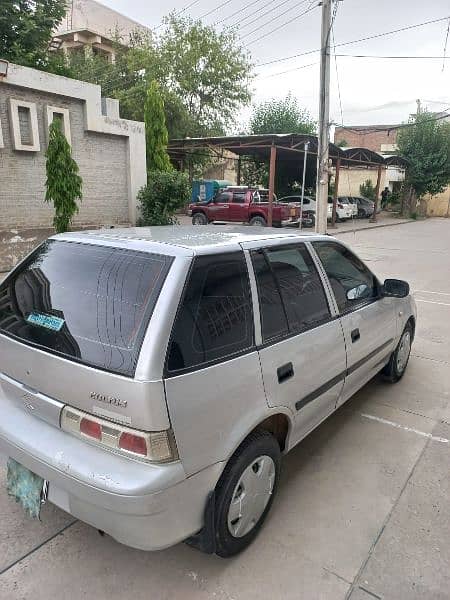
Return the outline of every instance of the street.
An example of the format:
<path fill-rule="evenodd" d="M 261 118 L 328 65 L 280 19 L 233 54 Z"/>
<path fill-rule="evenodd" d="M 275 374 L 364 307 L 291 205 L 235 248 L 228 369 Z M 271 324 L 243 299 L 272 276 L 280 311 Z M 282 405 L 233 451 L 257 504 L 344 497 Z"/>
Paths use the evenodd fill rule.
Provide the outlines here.
<path fill-rule="evenodd" d="M 0 598 L 42 600 L 50 598 L 141 599 L 213 599 L 218 600 L 289 599 L 305 600 L 450 599 L 449 475 L 450 427 L 450 219 L 430 219 L 394 226 L 340 233 L 339 238 L 353 247 L 381 279 L 394 276 L 409 281 L 418 305 L 417 331 L 409 366 L 403 379 L 395 386 L 375 378 L 284 458 L 281 485 L 268 520 L 254 543 L 242 554 L 227 560 L 203 554 L 183 544 L 164 551 L 147 554 L 124 546 L 48 504 L 43 508 L 42 522 L 31 521 L 5 492 L 5 457 L 0 457 Z"/>

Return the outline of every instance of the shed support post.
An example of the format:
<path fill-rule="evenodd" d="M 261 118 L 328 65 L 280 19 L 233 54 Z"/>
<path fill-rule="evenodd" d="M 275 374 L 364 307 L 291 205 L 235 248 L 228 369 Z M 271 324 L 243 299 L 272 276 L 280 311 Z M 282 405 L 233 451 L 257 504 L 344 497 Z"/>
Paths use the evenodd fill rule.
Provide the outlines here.
<path fill-rule="evenodd" d="M 335 181 L 333 199 L 332 214 L 332 218 L 331 227 L 334 228 L 336 227 L 337 207 L 338 190 L 339 186 L 340 166 L 341 162 L 339 157 L 336 162 L 336 166 Z"/>
<path fill-rule="evenodd" d="M 379 201 L 380 186 L 381 184 L 382 164 L 378 165 L 377 180 L 375 192 L 375 197 L 374 212 L 371 219 L 370 218 L 370 222 L 376 223 L 377 221 L 377 213 Z"/>
<path fill-rule="evenodd" d="M 237 184 L 238 186 L 241 185 L 241 158 L 239 155 L 237 162 Z"/>
<path fill-rule="evenodd" d="M 273 197 L 274 197 L 275 174 L 276 164 L 276 155 L 277 153 L 276 146 L 272 143 L 270 155 L 269 178 L 269 195 L 268 218 L 268 226 L 272 228 Z"/>

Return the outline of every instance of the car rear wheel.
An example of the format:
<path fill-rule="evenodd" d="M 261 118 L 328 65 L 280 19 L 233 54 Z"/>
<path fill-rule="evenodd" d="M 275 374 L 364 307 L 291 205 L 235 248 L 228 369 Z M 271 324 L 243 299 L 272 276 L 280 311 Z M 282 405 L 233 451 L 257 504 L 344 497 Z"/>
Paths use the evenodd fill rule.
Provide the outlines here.
<path fill-rule="evenodd" d="M 216 538 L 216 554 L 222 557 L 229 557 L 238 553 L 248 546 L 256 536 L 262 525 L 271 507 L 278 485 L 281 457 L 279 444 L 271 434 L 264 430 L 257 430 L 248 437 L 235 452 L 226 467 L 217 485 L 216 490 L 215 530 Z"/>
<path fill-rule="evenodd" d="M 358 209 L 358 218 L 364 218 L 366 215 L 365 211 L 362 209 Z"/>
<path fill-rule="evenodd" d="M 391 356 L 389 362 L 382 371 L 385 379 L 391 383 L 397 383 L 403 376 L 407 367 L 410 355 L 413 336 L 413 329 L 410 322 L 408 322 L 404 329 L 398 344 Z"/>
<path fill-rule="evenodd" d="M 265 219 L 261 216 L 257 215 L 257 216 L 252 217 L 249 222 L 250 225 L 255 226 L 260 226 L 265 227 L 267 224 Z"/>
<path fill-rule="evenodd" d="M 197 212 L 199 213 L 195 213 L 192 217 L 192 224 L 195 225 L 206 225 L 208 224 L 208 220 L 205 214 L 201 212 Z"/>

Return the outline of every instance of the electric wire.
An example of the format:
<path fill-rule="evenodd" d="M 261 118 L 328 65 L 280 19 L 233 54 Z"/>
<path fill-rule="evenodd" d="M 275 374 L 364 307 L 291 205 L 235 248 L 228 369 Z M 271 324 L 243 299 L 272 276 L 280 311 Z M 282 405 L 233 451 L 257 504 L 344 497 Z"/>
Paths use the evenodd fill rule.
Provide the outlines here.
<path fill-rule="evenodd" d="M 280 18 L 289 12 L 297 8 L 303 4 L 304 4 L 309 0 L 303 0 L 299 3 L 294 5 L 277 15 L 273 17 L 245 35 L 250 35 L 261 28 L 279 18 Z M 293 0 L 285 0 L 275 6 L 244 25 L 240 29 L 245 28 L 260 20 L 265 16 L 278 9 L 282 6 L 292 1 Z"/>
<path fill-rule="evenodd" d="M 449 16 L 445 39 L 444 45 L 444 49 L 443 54 L 444 54 L 442 66 L 442 73 L 445 69 L 445 63 L 447 48 L 448 39 L 450 30 L 450 18 Z"/>
<path fill-rule="evenodd" d="M 444 21 L 450 18 L 450 16 L 443 17 L 396 29 L 384 32 L 337 44 L 337 47 L 340 47 L 385 36 L 394 34 L 420 27 Z M 259 67 L 286 61 L 295 58 L 318 52 L 320 52 L 320 48 L 280 58 L 271 60 L 257 65 Z"/>
<path fill-rule="evenodd" d="M 262 0 L 253 0 L 253 1 L 245 5 L 239 9 L 229 15 L 214 23 L 213 26 L 215 26 L 219 25 L 244 11 L 254 5 L 260 2 Z M 265 6 L 274 2 L 276 0 L 270 0 L 267 4 L 263 5 Z M 249 16 L 251 16 L 256 13 L 254 12 Z M 245 19 L 246 17 L 242 18 Z"/>
<path fill-rule="evenodd" d="M 310 6 L 304 11 L 298 15 L 284 22 L 278 26 L 271 30 L 252 40 L 246 44 L 244 44 L 244 48 L 249 46 L 279 30 L 297 20 L 312 11 L 316 8 L 320 6 L 320 3 Z M 267 23 L 255 29 L 252 33 L 254 33 L 267 25 Z"/>

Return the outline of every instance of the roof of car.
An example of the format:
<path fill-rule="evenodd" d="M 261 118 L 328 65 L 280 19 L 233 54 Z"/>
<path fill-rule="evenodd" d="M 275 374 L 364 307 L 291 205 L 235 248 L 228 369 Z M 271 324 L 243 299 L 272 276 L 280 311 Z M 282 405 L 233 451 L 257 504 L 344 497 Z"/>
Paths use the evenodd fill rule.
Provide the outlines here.
<path fill-rule="evenodd" d="M 188 250 L 187 254 L 203 253 L 207 250 L 213 250 L 237 245 L 241 243 L 274 239 L 286 240 L 291 238 L 297 240 L 317 235 L 313 232 L 307 232 L 296 230 L 279 230 L 260 227 L 240 226 L 218 226 L 214 225 L 200 226 L 185 226 L 176 225 L 168 226 L 117 228 L 72 232 L 53 236 L 54 239 L 73 241 L 84 243 L 98 243 L 109 246 L 116 245 L 149 251 L 156 246 L 167 245 L 178 248 Z"/>

